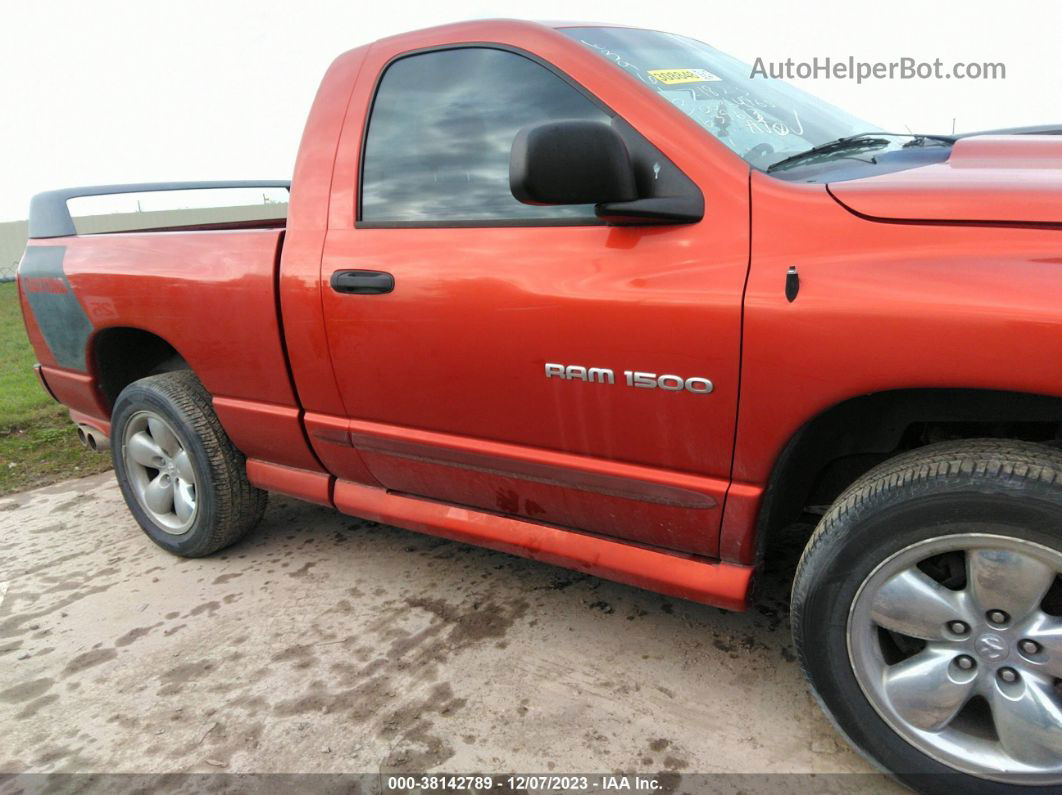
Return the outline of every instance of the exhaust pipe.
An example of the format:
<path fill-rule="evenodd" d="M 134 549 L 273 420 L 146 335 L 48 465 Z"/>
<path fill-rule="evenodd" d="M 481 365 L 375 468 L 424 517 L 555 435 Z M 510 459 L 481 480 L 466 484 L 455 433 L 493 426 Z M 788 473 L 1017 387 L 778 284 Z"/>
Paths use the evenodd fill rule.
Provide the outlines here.
<path fill-rule="evenodd" d="M 109 438 L 99 430 L 84 424 L 78 424 L 76 428 L 78 437 L 82 444 L 94 452 L 103 452 L 108 450 L 110 446 Z"/>

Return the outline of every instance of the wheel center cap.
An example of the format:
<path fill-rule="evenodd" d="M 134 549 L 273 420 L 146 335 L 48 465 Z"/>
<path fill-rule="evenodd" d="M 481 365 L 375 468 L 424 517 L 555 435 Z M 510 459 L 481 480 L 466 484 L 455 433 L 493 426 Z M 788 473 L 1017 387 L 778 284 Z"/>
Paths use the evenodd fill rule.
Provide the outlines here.
<path fill-rule="evenodd" d="M 978 637 L 974 645 L 978 655 L 989 661 L 994 662 L 1004 659 L 1008 654 L 1008 650 L 1007 645 L 1003 638 L 998 635 L 990 633 L 985 633 Z"/>

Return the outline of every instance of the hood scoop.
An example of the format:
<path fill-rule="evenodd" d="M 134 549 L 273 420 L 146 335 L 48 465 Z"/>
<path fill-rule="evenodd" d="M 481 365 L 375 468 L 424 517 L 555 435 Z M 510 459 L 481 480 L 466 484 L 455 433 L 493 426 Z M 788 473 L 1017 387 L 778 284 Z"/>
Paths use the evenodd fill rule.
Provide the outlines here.
<path fill-rule="evenodd" d="M 839 203 L 851 211 L 872 220 L 904 222 L 1062 224 L 1062 135 L 986 135 L 958 139 L 946 161 L 907 170 L 847 181 L 828 183 L 828 190 Z"/>

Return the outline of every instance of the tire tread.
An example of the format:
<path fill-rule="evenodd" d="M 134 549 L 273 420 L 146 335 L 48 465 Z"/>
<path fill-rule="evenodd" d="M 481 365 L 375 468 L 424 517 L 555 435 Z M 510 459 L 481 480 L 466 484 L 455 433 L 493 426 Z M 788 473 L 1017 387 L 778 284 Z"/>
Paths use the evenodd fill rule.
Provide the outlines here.
<path fill-rule="evenodd" d="M 813 588 L 830 577 L 831 551 L 844 544 L 846 531 L 878 511 L 904 501 L 953 489 L 957 492 L 967 489 L 1014 494 L 1017 499 L 1035 494 L 1062 503 L 1062 449 L 1037 443 L 996 439 L 975 439 L 934 444 L 889 459 L 858 478 L 843 491 L 820 521 L 807 543 L 796 569 L 791 598 L 791 621 L 794 646 L 804 677 L 813 682 L 809 662 L 818 649 L 806 647 L 805 608 Z M 839 723 L 816 688 L 812 686 L 812 693 L 837 730 L 872 763 L 884 770 L 880 762 L 850 736 Z M 974 788 L 978 791 L 990 791 L 994 785 L 985 783 Z M 918 788 L 935 789 L 921 781 Z"/>

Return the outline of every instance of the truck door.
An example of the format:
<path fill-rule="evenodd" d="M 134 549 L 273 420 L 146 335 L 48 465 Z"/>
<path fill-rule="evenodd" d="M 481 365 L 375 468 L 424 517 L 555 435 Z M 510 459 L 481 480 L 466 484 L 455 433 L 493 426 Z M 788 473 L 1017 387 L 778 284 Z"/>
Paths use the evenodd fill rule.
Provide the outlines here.
<path fill-rule="evenodd" d="M 608 100 L 592 95 L 547 63 L 498 45 L 475 45 L 420 52 L 391 60 L 375 84 L 362 144 L 356 219 L 327 233 L 322 262 L 323 309 L 333 366 L 345 407 L 353 452 L 388 490 L 702 555 L 715 556 L 722 505 L 729 479 L 737 403 L 741 302 L 748 261 L 749 231 L 747 169 L 733 177 L 714 172 L 698 154 L 676 144 L 685 140 L 711 144 L 690 126 L 663 135 L 658 151 L 671 150 L 653 169 L 679 169 L 703 191 L 707 213 L 699 223 L 658 226 L 606 227 L 588 206 L 530 206 L 513 199 L 508 182 L 509 148 L 519 128 L 556 119 L 592 119 L 639 128 L 639 117 L 624 118 L 610 107 L 639 106 L 624 97 L 640 88 L 624 83 Z M 651 147 L 663 123 L 651 118 L 637 133 Z M 659 101 L 659 113 L 670 120 L 671 108 Z"/>

